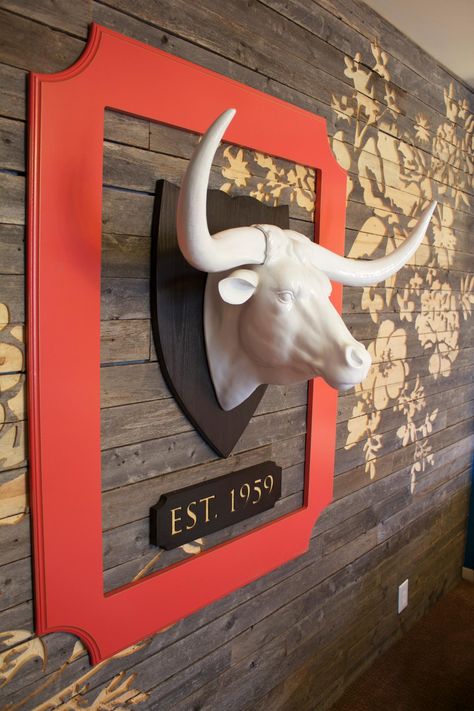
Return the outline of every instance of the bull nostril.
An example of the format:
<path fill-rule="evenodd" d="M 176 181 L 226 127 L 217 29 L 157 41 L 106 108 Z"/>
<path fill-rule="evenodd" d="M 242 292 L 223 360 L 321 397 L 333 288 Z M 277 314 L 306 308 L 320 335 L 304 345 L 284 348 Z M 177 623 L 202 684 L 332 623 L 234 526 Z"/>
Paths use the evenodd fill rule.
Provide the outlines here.
<path fill-rule="evenodd" d="M 363 346 L 351 346 L 346 347 L 345 355 L 347 363 L 352 367 L 359 369 L 363 367 L 368 364 L 368 354 L 366 350 Z"/>

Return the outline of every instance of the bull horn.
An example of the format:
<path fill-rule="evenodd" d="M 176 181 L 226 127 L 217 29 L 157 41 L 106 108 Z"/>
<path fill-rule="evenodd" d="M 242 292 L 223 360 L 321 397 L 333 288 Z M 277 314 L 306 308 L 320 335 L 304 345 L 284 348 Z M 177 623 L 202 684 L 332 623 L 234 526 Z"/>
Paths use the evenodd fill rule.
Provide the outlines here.
<path fill-rule="evenodd" d="M 229 109 L 220 115 L 207 131 L 195 149 L 181 186 L 177 209 L 177 228 L 178 244 L 183 255 L 190 264 L 201 271 L 214 272 L 223 271 L 247 264 L 262 264 L 265 259 L 266 246 L 264 233 L 252 227 L 242 227 L 225 230 L 211 236 L 208 229 L 206 212 L 207 190 L 212 162 L 219 143 L 227 128 L 236 113 L 235 109 Z"/>
<path fill-rule="evenodd" d="M 424 236 L 437 203 L 433 201 L 422 213 L 416 225 L 404 243 L 390 254 L 371 261 L 346 258 L 332 252 L 317 244 L 312 244 L 309 253 L 309 258 L 313 264 L 326 273 L 331 280 L 350 286 L 371 286 L 385 280 L 400 270 L 408 261 L 420 244 Z"/>

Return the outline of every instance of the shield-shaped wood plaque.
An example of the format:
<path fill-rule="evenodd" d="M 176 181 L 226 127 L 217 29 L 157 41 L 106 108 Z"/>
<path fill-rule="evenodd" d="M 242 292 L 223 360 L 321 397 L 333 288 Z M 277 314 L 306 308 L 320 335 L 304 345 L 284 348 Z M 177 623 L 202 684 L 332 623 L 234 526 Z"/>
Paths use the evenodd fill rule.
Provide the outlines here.
<path fill-rule="evenodd" d="M 159 181 L 157 185 L 152 234 L 151 297 L 151 310 L 154 339 L 163 375 L 171 391 L 187 417 L 209 445 L 222 457 L 228 456 L 246 427 L 266 390 L 266 386 L 260 386 L 242 404 L 230 411 L 224 411 L 217 401 L 208 367 L 204 337 L 203 310 L 206 273 L 196 270 L 185 261 L 178 247 L 176 229 L 176 212 L 179 188 L 166 181 Z M 275 224 L 284 229 L 290 227 L 288 206 L 270 207 L 253 198 L 245 196 L 232 198 L 220 190 L 210 190 L 208 194 L 207 217 L 211 234 L 228 228 L 256 224 Z"/>

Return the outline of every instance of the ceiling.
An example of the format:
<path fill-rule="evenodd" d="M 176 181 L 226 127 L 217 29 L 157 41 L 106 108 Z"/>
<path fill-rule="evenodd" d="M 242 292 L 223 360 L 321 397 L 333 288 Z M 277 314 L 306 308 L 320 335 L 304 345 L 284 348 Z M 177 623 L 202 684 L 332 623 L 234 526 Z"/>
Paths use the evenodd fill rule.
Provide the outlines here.
<path fill-rule="evenodd" d="M 444 2 L 436 0 L 380 0 L 363 0 L 371 7 L 461 79 L 474 88 L 474 0 L 451 0 Z"/>

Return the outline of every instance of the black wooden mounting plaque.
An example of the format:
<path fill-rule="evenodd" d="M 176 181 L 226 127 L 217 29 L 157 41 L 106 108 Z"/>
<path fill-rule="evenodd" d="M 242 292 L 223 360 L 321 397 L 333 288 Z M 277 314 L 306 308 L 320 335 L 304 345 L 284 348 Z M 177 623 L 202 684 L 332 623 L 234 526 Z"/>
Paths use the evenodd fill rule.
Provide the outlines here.
<path fill-rule="evenodd" d="M 266 386 L 261 386 L 242 404 L 230 411 L 224 411 L 217 401 L 208 368 L 204 336 L 203 315 L 204 293 L 207 275 L 191 267 L 182 256 L 177 243 L 176 228 L 176 210 L 179 188 L 166 181 L 158 181 L 157 185 L 152 232 L 151 294 L 151 312 L 154 340 L 163 375 L 170 389 L 184 413 L 206 441 L 220 456 L 227 457 L 243 432 L 265 392 Z M 208 191 L 207 216 L 211 234 L 227 228 L 256 224 L 275 224 L 285 229 L 289 226 L 288 206 L 269 207 L 254 199 L 246 196 L 233 198 L 218 190 Z"/>
<path fill-rule="evenodd" d="M 268 461 L 218 478 L 162 495 L 157 504 L 150 509 L 150 540 L 152 544 L 170 550 L 196 539 L 210 534 L 272 508 L 281 495 L 281 485 L 282 469 L 273 462 Z"/>

